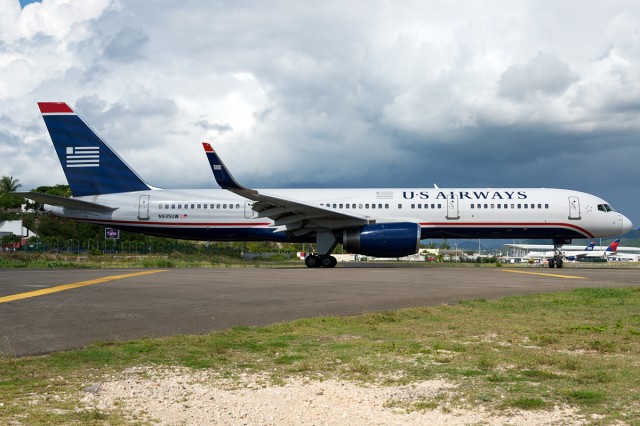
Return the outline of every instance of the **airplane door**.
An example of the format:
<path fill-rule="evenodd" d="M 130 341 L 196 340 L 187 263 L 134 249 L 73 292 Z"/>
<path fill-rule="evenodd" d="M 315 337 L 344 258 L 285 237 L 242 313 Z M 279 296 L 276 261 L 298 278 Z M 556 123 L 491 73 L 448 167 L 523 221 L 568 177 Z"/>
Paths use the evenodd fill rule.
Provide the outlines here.
<path fill-rule="evenodd" d="M 447 199 L 447 214 L 446 218 L 450 220 L 460 219 L 459 212 L 458 199 L 454 196 L 450 196 L 454 194 L 451 194 Z"/>
<path fill-rule="evenodd" d="M 244 216 L 245 218 L 250 219 L 257 217 L 257 212 L 255 212 L 252 208 L 252 206 L 256 203 L 247 201 L 244 206 Z"/>
<path fill-rule="evenodd" d="M 143 220 L 147 220 L 150 218 L 149 213 L 149 200 L 150 196 L 148 195 L 141 195 L 139 199 L 138 214 L 138 219 Z"/>
<path fill-rule="evenodd" d="M 579 198 L 575 196 L 570 196 L 569 199 L 569 219 L 577 220 L 581 219 L 580 208 Z"/>

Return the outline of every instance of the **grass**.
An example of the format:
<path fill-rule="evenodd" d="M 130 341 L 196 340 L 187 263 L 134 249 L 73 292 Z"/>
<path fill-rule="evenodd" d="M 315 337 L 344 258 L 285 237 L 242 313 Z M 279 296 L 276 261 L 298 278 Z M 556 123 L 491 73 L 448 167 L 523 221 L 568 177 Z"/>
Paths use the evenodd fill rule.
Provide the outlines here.
<path fill-rule="evenodd" d="M 106 268 L 217 268 L 244 267 L 260 267 L 264 268 L 288 266 L 304 267 L 304 263 L 298 260 L 284 261 L 270 261 L 262 260 L 246 261 L 238 258 L 221 255 L 187 255 L 179 253 L 172 253 L 168 255 L 156 254 L 105 254 L 95 255 L 85 254 L 31 253 L 27 252 L 5 253 L 0 253 L 0 269 L 5 268 L 93 268 L 97 269 Z"/>
<path fill-rule="evenodd" d="M 465 301 L 456 305 L 370 313 L 357 316 L 312 318 L 263 327 L 239 327 L 211 334 L 120 342 L 103 342 L 78 350 L 28 358 L 0 357 L 0 425 L 14 421 L 26 424 L 125 423 L 124 417 L 117 410 L 106 412 L 89 409 L 78 404 L 82 387 L 127 368 L 140 365 L 181 366 L 197 369 L 212 369 L 224 377 L 235 378 L 245 373 L 266 375 L 272 383 L 283 383 L 288 376 L 301 376 L 318 379 L 337 378 L 366 384 L 401 385 L 432 379 L 444 379 L 456 385 L 455 392 L 441 393 L 431 399 L 388 401 L 386 406 L 411 411 L 481 407 L 498 412 L 506 410 L 547 410 L 557 406 L 571 405 L 594 424 L 610 424 L 617 421 L 638 424 L 640 417 L 640 337 L 640 288 L 614 288 L 610 289 L 580 289 L 568 292 L 488 300 Z"/>

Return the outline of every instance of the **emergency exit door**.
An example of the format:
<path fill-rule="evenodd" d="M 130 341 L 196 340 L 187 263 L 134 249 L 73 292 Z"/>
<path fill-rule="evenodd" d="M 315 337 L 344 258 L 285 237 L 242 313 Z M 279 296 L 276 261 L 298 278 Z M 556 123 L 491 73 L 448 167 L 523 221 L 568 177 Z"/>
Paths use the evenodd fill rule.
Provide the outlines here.
<path fill-rule="evenodd" d="M 569 214 L 568 218 L 572 220 L 577 220 L 581 219 L 580 205 L 579 198 L 575 196 L 570 196 L 569 199 Z"/>
<path fill-rule="evenodd" d="M 458 199 L 456 198 L 454 194 L 450 194 L 447 198 L 447 214 L 446 218 L 450 220 L 460 219 L 459 212 Z"/>
<path fill-rule="evenodd" d="M 138 218 L 138 219 L 143 220 L 147 220 L 150 218 L 149 213 L 149 200 L 150 196 L 148 195 L 141 195 L 139 199 Z"/>

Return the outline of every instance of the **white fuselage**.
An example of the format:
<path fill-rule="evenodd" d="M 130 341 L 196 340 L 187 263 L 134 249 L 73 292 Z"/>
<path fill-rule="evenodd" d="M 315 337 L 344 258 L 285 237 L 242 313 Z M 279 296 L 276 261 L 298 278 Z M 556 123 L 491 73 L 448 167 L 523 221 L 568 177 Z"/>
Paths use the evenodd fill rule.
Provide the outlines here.
<path fill-rule="evenodd" d="M 585 238 L 617 236 L 631 230 L 631 222 L 620 213 L 601 208 L 608 203 L 600 198 L 586 193 L 560 189 L 507 188 L 401 189 L 267 189 L 260 192 L 366 218 L 372 223 L 411 222 L 420 224 L 422 238 Z M 259 216 L 250 208 L 254 202 L 223 189 L 172 190 L 154 189 L 154 190 L 81 197 L 77 199 L 118 208 L 112 212 L 102 213 L 50 206 L 45 207 L 54 214 L 77 220 L 153 235 L 199 240 L 242 241 L 260 240 L 281 241 L 315 241 L 312 236 L 296 235 L 276 226 L 270 218 Z"/>

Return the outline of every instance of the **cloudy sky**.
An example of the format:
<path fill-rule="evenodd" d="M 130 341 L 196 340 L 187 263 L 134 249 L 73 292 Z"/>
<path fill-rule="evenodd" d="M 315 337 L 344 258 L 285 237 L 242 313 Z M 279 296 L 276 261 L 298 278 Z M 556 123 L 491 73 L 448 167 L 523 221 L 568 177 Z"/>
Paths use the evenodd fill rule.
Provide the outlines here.
<path fill-rule="evenodd" d="M 162 187 L 217 187 L 199 142 L 210 141 L 240 182 L 256 187 L 433 187 L 556 187 L 580 190 L 602 196 L 640 226 L 640 2 L 634 1 L 434 1 L 386 0 L 305 2 L 292 0 L 149 1 L 99 0 L 0 0 L 0 175 L 16 176 L 25 188 L 66 182 L 37 109 L 36 101 L 66 101 L 150 183 Z"/>

